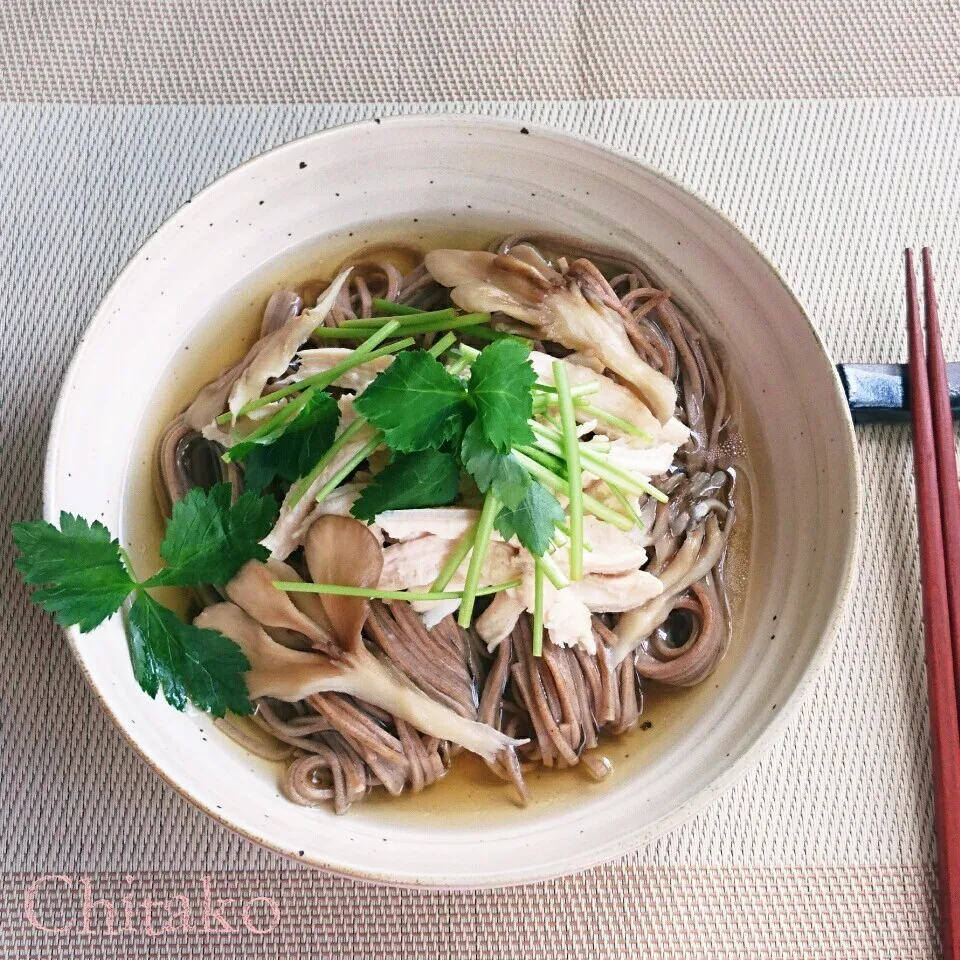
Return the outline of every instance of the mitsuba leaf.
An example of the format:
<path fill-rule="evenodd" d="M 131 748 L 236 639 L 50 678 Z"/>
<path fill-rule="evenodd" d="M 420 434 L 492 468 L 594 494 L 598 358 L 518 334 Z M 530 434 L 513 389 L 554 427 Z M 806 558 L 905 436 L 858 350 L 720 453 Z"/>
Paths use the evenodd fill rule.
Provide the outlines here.
<path fill-rule="evenodd" d="M 259 494 L 278 478 L 291 483 L 308 473 L 333 442 L 340 419 L 340 409 L 335 399 L 327 393 L 318 391 L 314 393 L 301 412 L 284 431 L 267 444 L 253 443 L 250 450 L 243 454 L 245 488 Z"/>
<path fill-rule="evenodd" d="M 531 478 L 510 452 L 502 453 L 485 437 L 479 420 L 474 420 L 465 432 L 461 448 L 461 456 L 465 470 L 472 476 L 481 492 L 485 493 L 492 488 L 497 499 L 511 510 L 519 506 L 531 482 Z"/>
<path fill-rule="evenodd" d="M 172 610 L 160 604 L 145 592 L 139 592 L 130 608 L 128 645 L 135 676 L 142 689 L 152 697 L 162 688 L 167 703 L 182 711 L 188 699 L 199 708 L 221 718 L 228 711 L 248 715 L 253 709 L 248 696 L 244 675 L 250 668 L 249 661 L 237 644 L 217 631 L 199 628 L 180 620 Z"/>
<path fill-rule="evenodd" d="M 472 365 L 469 384 L 469 394 L 476 408 L 478 420 L 484 436 L 500 452 L 505 453 L 515 446 L 533 443 L 535 438 L 528 422 L 532 415 L 532 388 L 537 378 L 529 359 L 529 348 L 515 339 L 504 339 L 485 347 Z"/>
<path fill-rule="evenodd" d="M 277 514 L 277 505 L 273 498 L 260 496 L 248 490 L 232 504 L 232 487 L 222 482 L 205 491 L 197 487 L 174 505 L 160 552 L 168 566 L 148 581 L 147 586 L 226 584 L 246 562 L 252 559 L 266 560 L 269 552 L 258 543 L 271 530 Z"/>
<path fill-rule="evenodd" d="M 21 555 L 14 563 L 29 585 L 46 585 L 33 593 L 33 600 L 55 616 L 57 623 L 66 626 L 77 625 L 82 632 L 89 632 L 118 610 L 135 585 L 124 563 L 119 545 L 103 524 L 62 512 L 59 529 L 44 521 L 13 524 L 14 540 Z"/>
<path fill-rule="evenodd" d="M 538 481 L 533 480 L 516 509 L 502 508 L 495 521 L 495 527 L 507 541 L 516 536 L 520 543 L 536 556 L 544 556 L 558 523 L 563 523 L 565 518 L 563 510 L 556 498 Z"/>
<path fill-rule="evenodd" d="M 447 505 L 457 497 L 460 471 L 457 459 L 452 453 L 433 450 L 425 450 L 409 454 L 395 454 L 391 461 L 364 489 L 352 508 L 353 517 L 372 523 L 377 514 L 389 510 Z"/>
<path fill-rule="evenodd" d="M 393 450 L 403 453 L 440 448 L 451 441 L 459 443 L 470 408 L 464 384 L 426 351 L 412 350 L 399 353 L 393 362 L 354 401 L 355 409 L 372 424 L 384 432 L 387 445 Z"/>

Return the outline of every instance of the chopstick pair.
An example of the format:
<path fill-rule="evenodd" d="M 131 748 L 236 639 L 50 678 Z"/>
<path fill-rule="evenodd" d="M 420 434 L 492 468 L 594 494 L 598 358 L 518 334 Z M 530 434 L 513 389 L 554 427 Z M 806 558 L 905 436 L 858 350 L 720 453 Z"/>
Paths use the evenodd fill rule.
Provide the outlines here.
<path fill-rule="evenodd" d="M 936 822 L 941 941 L 944 960 L 960 960 L 960 713 L 960 500 L 953 430 L 930 250 L 922 251 L 926 332 L 926 350 L 921 323 L 912 250 L 906 250 L 906 287 L 909 349 L 909 375 L 920 550 L 920 556 Z"/>

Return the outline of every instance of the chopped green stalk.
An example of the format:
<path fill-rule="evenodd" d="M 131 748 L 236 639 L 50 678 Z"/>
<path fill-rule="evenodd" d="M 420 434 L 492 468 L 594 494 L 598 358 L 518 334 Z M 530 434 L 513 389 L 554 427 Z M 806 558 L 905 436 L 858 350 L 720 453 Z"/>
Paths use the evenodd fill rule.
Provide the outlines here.
<path fill-rule="evenodd" d="M 431 587 L 432 591 L 441 591 L 445 589 L 464 561 L 475 543 L 477 532 L 477 524 L 474 524 L 463 536 L 443 566 Z"/>
<path fill-rule="evenodd" d="M 532 652 L 535 657 L 542 657 L 544 612 L 543 605 L 543 590 L 544 570 L 541 558 L 535 558 L 534 565 L 534 608 L 532 632 Z"/>
<path fill-rule="evenodd" d="M 470 366 L 471 362 L 468 358 L 461 356 L 446 368 L 452 376 L 458 376 Z"/>
<path fill-rule="evenodd" d="M 623 507 L 624 509 L 633 520 L 636 527 L 641 530 L 645 529 L 645 525 L 637 512 L 632 506 L 624 493 L 615 485 L 607 483 L 608 487 Z"/>
<path fill-rule="evenodd" d="M 403 326 L 402 332 L 409 336 L 416 336 L 424 333 L 435 332 L 478 326 L 489 322 L 490 315 L 486 313 L 474 313 L 435 322 L 410 323 Z M 314 331 L 314 335 L 322 339 L 356 339 L 368 337 L 376 331 L 375 327 L 369 326 L 339 327 L 332 328 L 322 327 Z"/>
<path fill-rule="evenodd" d="M 369 457 L 382 444 L 384 437 L 383 431 L 377 431 L 375 435 L 336 472 L 318 492 L 315 499 L 317 503 L 321 503 L 358 467 L 361 462 Z"/>
<path fill-rule="evenodd" d="M 399 315 L 396 319 L 388 322 L 399 322 L 402 330 L 410 323 L 424 323 L 443 322 L 456 319 L 456 311 L 450 307 L 442 310 L 432 311 L 415 311 L 411 313 Z M 358 318 L 344 321 L 339 327 L 344 328 L 362 328 L 376 326 L 387 322 L 386 318 Z"/>
<path fill-rule="evenodd" d="M 283 592 L 325 594 L 391 600 L 424 601 L 424 602 L 464 598 L 464 593 L 457 591 L 434 591 L 426 592 L 392 591 L 333 584 L 319 584 L 297 581 L 273 581 L 273 586 Z M 523 581 L 516 579 L 507 582 L 480 588 L 474 591 L 474 596 L 490 595 L 520 586 Z"/>
<path fill-rule="evenodd" d="M 548 410 L 559 406 L 559 400 L 554 387 L 539 383 L 534 385 L 533 404 L 534 413 L 542 413 Z M 595 383 L 590 383 L 571 388 L 571 394 L 574 399 L 574 403 L 577 408 L 583 410 L 589 405 L 588 397 L 595 393 L 599 390 L 599 385 Z"/>
<path fill-rule="evenodd" d="M 650 434 L 642 430 L 625 420 L 617 416 L 599 408 L 591 404 L 586 404 L 580 408 L 591 417 L 612 424 L 622 431 L 652 444 L 654 439 Z"/>
<path fill-rule="evenodd" d="M 566 460 L 569 489 L 570 544 L 569 549 L 571 579 L 580 581 L 583 577 L 583 525 L 584 511 L 580 449 L 574 406 L 565 365 L 562 360 L 554 360 L 553 365 L 554 380 L 557 387 L 563 431 L 563 448 Z"/>
<path fill-rule="evenodd" d="M 516 448 L 530 458 L 535 460 L 544 467 L 562 478 L 565 474 L 565 464 L 562 459 L 558 456 L 535 446 L 524 445 Z"/>
<path fill-rule="evenodd" d="M 571 396 L 575 398 L 581 398 L 592 395 L 600 391 L 600 385 L 597 383 L 587 383 L 576 386 L 570 389 Z M 538 382 L 531 388 L 536 392 L 544 394 L 554 398 L 558 397 L 558 389 L 554 386 Z M 552 405 L 557 405 L 558 399 L 551 400 Z"/>
<path fill-rule="evenodd" d="M 449 332 L 434 344 L 427 352 L 435 358 L 439 358 L 445 351 L 455 343 L 457 337 L 451 332 Z"/>
<path fill-rule="evenodd" d="M 562 425 L 558 419 L 550 413 L 545 413 L 543 418 L 556 432 L 558 438 L 562 437 Z"/>
<path fill-rule="evenodd" d="M 320 459 L 307 476 L 301 479 L 291 492 L 290 507 L 295 506 L 324 469 L 347 443 L 352 439 L 361 428 L 365 425 L 366 421 L 358 417 L 342 431 L 340 435 L 336 437 L 332 445 Z"/>
<path fill-rule="evenodd" d="M 287 424 L 297 417 L 309 401 L 315 391 L 311 388 L 302 393 L 298 399 L 285 405 L 272 416 L 268 418 L 249 434 L 245 436 L 233 436 L 236 441 L 254 442 L 267 435 L 277 428 Z M 231 449 L 227 449 L 220 458 L 227 463 L 232 461 Z"/>
<path fill-rule="evenodd" d="M 383 333 L 386 328 L 382 328 L 356 348 L 348 357 L 328 370 L 309 377 L 249 402 L 238 412 L 238 416 L 242 416 L 278 400 L 311 387 L 322 389 L 332 384 L 342 375 L 352 369 L 370 360 L 395 353 L 415 343 L 411 338 L 403 339 L 377 350 L 373 349 L 394 331 Z M 233 415 L 228 411 L 217 418 L 217 423 L 224 424 L 231 421 Z"/>
<path fill-rule="evenodd" d="M 530 474 L 556 493 L 569 497 L 569 485 L 567 481 L 525 454 L 517 448 L 513 448 L 513 455 Z M 586 493 L 582 494 L 585 511 L 616 526 L 623 531 L 629 531 L 634 527 L 632 520 L 605 505 Z"/>
<path fill-rule="evenodd" d="M 517 335 L 497 330 L 487 327 L 479 327 L 471 331 L 471 335 L 489 341 L 495 341 L 503 339 L 515 339 L 528 347 L 532 347 L 533 341 L 527 338 Z"/>
<path fill-rule="evenodd" d="M 569 539 L 570 530 L 567 525 L 558 523 L 556 528 Z M 583 546 L 585 551 L 589 552 L 593 552 L 592 545 L 585 540 Z M 566 545 L 565 541 L 561 543 L 559 539 L 554 540 L 556 541 L 558 547 L 562 547 Z"/>
<path fill-rule="evenodd" d="M 378 298 L 374 298 L 372 304 L 375 310 L 382 315 L 393 316 L 402 316 L 418 314 L 422 312 L 418 308 Z"/>
<path fill-rule="evenodd" d="M 581 442 L 579 445 L 580 455 L 588 470 L 604 480 L 610 486 L 616 485 L 638 494 L 647 494 L 664 503 L 668 500 L 667 496 L 641 475 L 633 475 L 610 463 L 608 459 Z M 557 456 L 561 449 L 559 439 L 555 432 L 532 420 L 531 427 L 538 436 L 538 442 L 543 449 Z"/>
<path fill-rule="evenodd" d="M 569 581 L 549 554 L 546 554 L 538 560 L 542 564 L 543 572 L 557 590 L 563 589 L 569 585 Z"/>
<path fill-rule="evenodd" d="M 464 343 L 460 343 L 458 346 L 459 357 L 448 367 L 448 371 L 453 375 L 457 376 L 473 364 L 481 352 Z"/>
<path fill-rule="evenodd" d="M 492 534 L 494 523 L 501 506 L 493 492 L 489 491 L 486 496 L 476 528 L 475 541 L 466 576 L 462 600 L 458 615 L 458 624 L 465 628 L 470 626 L 475 599 L 484 561 Z"/>
<path fill-rule="evenodd" d="M 369 332 L 365 337 L 365 342 L 357 348 L 368 353 L 375 347 L 400 328 L 401 320 L 395 318 L 389 320 L 382 324 L 372 322 L 368 324 Z M 318 326 L 311 335 L 322 337 L 328 335 L 331 330 L 337 330 L 342 328 L 334 327 Z"/>

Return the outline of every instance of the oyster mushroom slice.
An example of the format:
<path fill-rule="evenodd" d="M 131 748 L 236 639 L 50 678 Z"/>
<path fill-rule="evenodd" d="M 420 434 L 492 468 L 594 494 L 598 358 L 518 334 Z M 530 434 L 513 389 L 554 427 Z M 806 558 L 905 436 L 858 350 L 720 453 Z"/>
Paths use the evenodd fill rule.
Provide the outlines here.
<path fill-rule="evenodd" d="M 506 736 L 490 726 L 467 719 L 423 693 L 386 661 L 376 658 L 366 647 L 360 634 L 370 606 L 365 598 L 325 595 L 319 595 L 339 649 L 337 657 L 289 649 L 275 642 L 255 619 L 234 603 L 217 604 L 206 609 L 194 621 L 196 625 L 218 630 L 240 645 L 252 665 L 246 679 L 251 697 L 269 696 L 292 702 L 320 692 L 336 692 L 354 696 L 406 721 L 425 734 L 456 743 L 488 760 L 494 760 L 505 750 L 522 742 Z M 361 523 L 351 518 L 330 515 L 319 518 L 309 530 L 304 547 L 308 565 L 315 582 L 367 587 L 376 586 L 382 567 L 382 548 L 374 535 Z"/>
<path fill-rule="evenodd" d="M 320 326 L 334 303 L 349 274 L 348 269 L 341 272 L 332 282 L 315 307 L 287 320 L 282 326 L 260 339 L 247 356 L 251 359 L 230 390 L 228 407 L 235 420 L 240 410 L 250 401 L 260 397 L 268 380 L 283 376 L 299 347 L 307 340 L 314 329 Z"/>
<path fill-rule="evenodd" d="M 251 560 L 225 585 L 226 596 L 262 625 L 290 630 L 305 635 L 313 646 L 331 655 L 336 655 L 338 649 L 326 611 L 319 602 L 309 609 L 311 616 L 293 602 L 293 597 L 310 595 L 288 594 L 275 588 L 273 582 L 279 580 L 288 581 L 301 579 L 293 568 L 283 562 L 271 559 L 266 562 Z"/>
<path fill-rule="evenodd" d="M 451 289 L 451 299 L 464 310 L 483 312 L 499 311 L 540 331 L 542 336 L 590 357 L 595 357 L 626 380 L 647 405 L 662 425 L 673 416 L 677 399 L 676 389 L 671 381 L 639 358 L 624 330 L 622 320 L 614 311 L 601 304 L 588 301 L 576 281 L 558 277 L 555 271 L 544 272 L 530 257 L 522 260 L 510 255 L 448 249 L 439 249 L 426 254 L 425 265 L 435 280 Z"/>

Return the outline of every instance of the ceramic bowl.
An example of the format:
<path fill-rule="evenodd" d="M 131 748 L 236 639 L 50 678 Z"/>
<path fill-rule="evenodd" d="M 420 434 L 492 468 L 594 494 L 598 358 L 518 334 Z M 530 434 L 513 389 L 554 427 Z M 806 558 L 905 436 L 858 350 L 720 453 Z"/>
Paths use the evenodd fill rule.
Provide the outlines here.
<path fill-rule="evenodd" d="M 157 532 L 149 472 L 152 442 L 167 418 L 245 346 L 268 293 L 288 277 L 303 278 L 364 240 L 382 237 L 490 236 L 523 228 L 547 229 L 630 251 L 646 259 L 722 345 L 737 392 L 751 466 L 750 546 L 739 576 L 741 598 L 732 650 L 714 678 L 668 707 L 653 704 L 654 726 L 617 753 L 615 775 L 597 785 L 570 773 L 535 781 L 536 804 L 525 811 L 512 806 L 498 782 L 477 772 L 433 796 L 358 804 L 347 816 L 292 805 L 278 794 L 278 767 L 249 757 L 195 712 L 181 714 L 144 695 L 133 681 L 120 617 L 83 636 L 72 630 L 69 640 L 93 689 L 122 732 L 156 772 L 206 813 L 257 843 L 336 873 L 397 884 L 452 888 L 492 887 L 553 877 L 622 855 L 681 823 L 736 780 L 782 732 L 824 660 L 850 578 L 857 530 L 858 479 L 852 427 L 834 368 L 804 311 L 774 268 L 730 221 L 671 180 L 625 156 L 559 132 L 473 118 L 435 116 L 388 120 L 332 129 L 282 146 L 224 175 L 170 218 L 130 261 L 97 311 L 66 377 L 52 430 L 45 479 L 45 515 L 55 521 L 63 509 L 102 520 L 129 548 L 142 576 L 156 563 Z"/>

